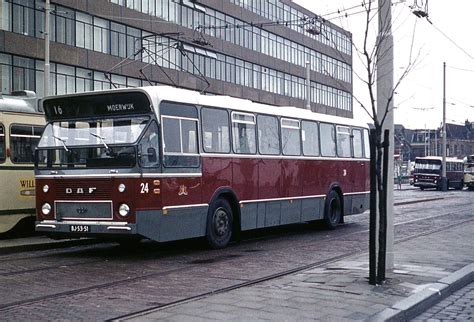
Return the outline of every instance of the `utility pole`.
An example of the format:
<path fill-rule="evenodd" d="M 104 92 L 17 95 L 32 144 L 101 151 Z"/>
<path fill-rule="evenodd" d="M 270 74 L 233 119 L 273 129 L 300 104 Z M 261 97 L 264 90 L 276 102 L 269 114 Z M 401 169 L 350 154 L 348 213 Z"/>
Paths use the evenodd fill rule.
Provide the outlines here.
<path fill-rule="evenodd" d="M 378 0 L 378 37 L 379 55 L 377 61 L 377 115 L 382 116 L 386 114 L 385 120 L 383 124 L 382 133 L 386 130 L 389 130 L 389 138 L 387 174 L 387 188 L 386 211 L 387 216 L 385 224 L 386 228 L 386 247 L 385 266 L 387 270 L 392 270 L 394 266 L 394 254 L 393 249 L 394 237 L 393 216 L 394 170 L 394 129 L 393 106 L 393 100 L 387 105 L 387 101 L 389 97 L 393 97 L 394 86 L 393 75 L 393 39 L 391 27 L 392 21 L 391 8 L 392 4 L 392 0 Z"/>
<path fill-rule="evenodd" d="M 45 0 L 45 26 L 44 30 L 45 44 L 44 42 L 45 47 L 44 52 L 44 90 L 43 97 L 49 96 L 50 73 L 50 25 L 49 21 L 50 17 L 50 0 Z"/>
<path fill-rule="evenodd" d="M 442 141 L 442 167 L 441 190 L 443 191 L 447 191 L 448 189 L 447 185 L 446 170 L 446 64 L 447 63 L 443 62 L 443 118 Z"/>

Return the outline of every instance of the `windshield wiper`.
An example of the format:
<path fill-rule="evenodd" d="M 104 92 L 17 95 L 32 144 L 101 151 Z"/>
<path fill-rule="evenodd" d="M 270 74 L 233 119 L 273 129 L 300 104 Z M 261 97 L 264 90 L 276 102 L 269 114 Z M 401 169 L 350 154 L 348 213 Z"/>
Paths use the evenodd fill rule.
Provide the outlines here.
<path fill-rule="evenodd" d="M 99 139 L 104 146 L 106 150 L 107 155 L 112 155 L 113 153 L 112 149 L 106 144 L 105 139 L 105 138 L 92 132 L 90 132 L 91 135 Z"/>
<path fill-rule="evenodd" d="M 61 142 L 66 152 L 69 152 L 70 151 L 67 146 L 65 142 L 67 141 L 63 139 L 54 135 L 52 135 L 53 138 Z"/>

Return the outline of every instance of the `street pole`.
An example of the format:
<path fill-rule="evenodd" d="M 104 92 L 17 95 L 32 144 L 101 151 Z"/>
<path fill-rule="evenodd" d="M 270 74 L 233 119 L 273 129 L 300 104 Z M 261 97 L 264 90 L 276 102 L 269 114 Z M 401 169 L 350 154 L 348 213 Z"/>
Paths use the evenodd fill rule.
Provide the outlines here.
<path fill-rule="evenodd" d="M 44 33 L 45 41 L 44 46 L 45 44 L 44 55 L 44 90 L 43 97 L 49 96 L 50 73 L 50 29 L 50 25 L 49 21 L 50 17 L 50 0 L 46 0 L 45 5 L 45 24 Z"/>
<path fill-rule="evenodd" d="M 393 243 L 394 239 L 393 216 L 394 170 L 394 133 L 393 100 L 387 105 L 389 97 L 393 97 L 394 88 L 393 77 L 393 39 L 391 27 L 392 23 L 392 16 L 391 12 L 392 0 L 378 0 L 378 18 L 379 30 L 378 34 L 380 47 L 378 51 L 379 55 L 377 59 L 377 115 L 382 116 L 387 112 L 386 117 L 382 127 L 382 134 L 385 130 L 389 130 L 389 143 L 388 152 L 387 177 L 386 220 L 386 247 L 385 266 L 387 270 L 392 270 L 394 266 L 394 260 Z"/>
<path fill-rule="evenodd" d="M 442 167 L 441 190 L 443 191 L 447 191 L 448 189 L 447 185 L 446 170 L 446 64 L 447 63 L 443 62 L 443 119 L 442 142 Z"/>
<path fill-rule="evenodd" d="M 306 94 L 307 101 L 306 108 L 309 110 L 311 110 L 311 94 L 310 75 L 310 62 L 308 59 L 306 62 L 306 77 L 307 95 Z"/>

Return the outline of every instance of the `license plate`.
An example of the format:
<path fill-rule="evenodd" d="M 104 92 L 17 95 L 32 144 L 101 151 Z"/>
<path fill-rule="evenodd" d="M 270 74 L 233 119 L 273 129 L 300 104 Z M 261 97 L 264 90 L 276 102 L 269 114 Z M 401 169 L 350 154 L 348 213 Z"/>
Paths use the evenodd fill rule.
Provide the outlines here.
<path fill-rule="evenodd" d="M 90 232 L 90 226 L 86 225 L 70 225 L 70 231 L 73 232 Z"/>

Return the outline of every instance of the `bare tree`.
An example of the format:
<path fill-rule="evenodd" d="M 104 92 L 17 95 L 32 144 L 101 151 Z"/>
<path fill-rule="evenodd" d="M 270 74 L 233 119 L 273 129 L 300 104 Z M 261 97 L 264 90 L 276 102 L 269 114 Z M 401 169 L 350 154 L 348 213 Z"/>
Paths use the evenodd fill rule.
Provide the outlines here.
<path fill-rule="evenodd" d="M 385 279 L 385 271 L 387 215 L 388 165 L 388 157 L 394 157 L 388 154 L 389 134 L 388 130 L 383 131 L 387 116 L 393 111 L 393 100 L 397 89 L 414 67 L 419 55 L 411 62 L 411 57 L 407 66 L 393 86 L 382 92 L 377 93 L 377 81 L 384 77 L 391 77 L 392 73 L 384 75 L 389 68 L 383 64 L 393 64 L 392 47 L 392 41 L 386 42 L 391 36 L 391 13 L 384 15 L 379 2 L 379 8 L 374 8 L 372 0 L 363 0 L 362 5 L 365 11 L 365 31 L 362 48 L 360 50 L 356 47 L 357 52 L 363 63 L 366 75 L 358 78 L 365 84 L 368 92 L 369 104 L 367 105 L 354 96 L 354 98 L 373 120 L 374 128 L 371 132 L 371 175 L 370 243 L 369 284 L 382 283 Z M 379 28 L 375 42 L 370 42 L 370 35 L 372 23 L 377 14 L 379 18 Z M 378 255 L 376 258 L 376 231 L 378 231 Z M 391 0 L 381 0 L 386 2 L 391 6 Z M 385 105 L 380 108 L 381 101 Z M 379 220 L 377 222 L 377 211 Z M 378 265 L 376 270 L 377 261 Z"/>

